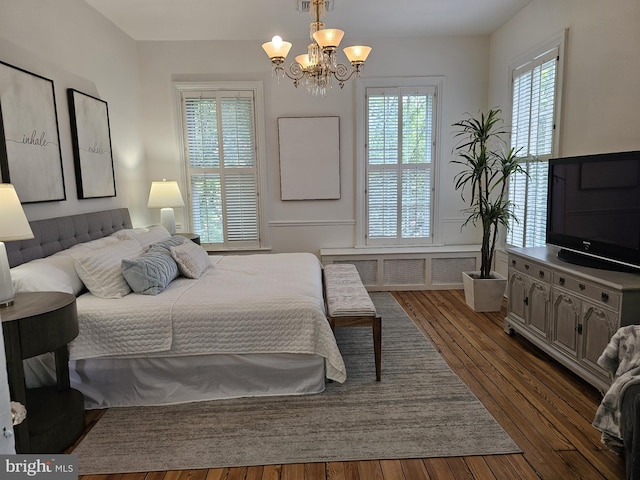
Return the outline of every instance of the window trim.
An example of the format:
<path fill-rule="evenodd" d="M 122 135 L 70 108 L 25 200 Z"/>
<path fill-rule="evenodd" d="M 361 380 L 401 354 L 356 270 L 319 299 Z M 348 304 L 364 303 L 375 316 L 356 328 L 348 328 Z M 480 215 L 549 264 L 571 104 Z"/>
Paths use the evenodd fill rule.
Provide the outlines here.
<path fill-rule="evenodd" d="M 223 91 L 227 90 L 240 91 L 252 91 L 254 100 L 256 159 L 256 183 L 258 199 L 258 222 L 259 244 L 258 248 L 241 246 L 216 249 L 216 251 L 247 250 L 270 249 L 266 201 L 267 201 L 267 164 L 264 101 L 263 83 L 259 81 L 241 81 L 233 82 L 206 81 L 202 82 L 173 82 L 177 143 L 179 147 L 180 167 L 180 182 L 181 189 L 185 196 L 185 206 L 183 215 L 188 231 L 192 231 L 191 195 L 188 177 L 186 146 L 184 139 L 184 125 L 182 107 L 182 92 L 205 91 Z"/>
<path fill-rule="evenodd" d="M 554 130 L 552 134 L 552 148 L 550 154 L 544 156 L 543 160 L 547 160 L 556 157 L 560 155 L 561 117 L 562 102 L 565 53 L 565 45 L 567 40 L 568 30 L 566 29 L 553 35 L 543 42 L 530 49 L 517 57 L 509 64 L 508 77 L 508 84 L 507 107 L 504 112 L 504 117 L 507 124 L 513 126 L 513 82 L 516 72 L 543 57 L 553 50 L 557 50 L 558 61 L 556 67 L 556 90 L 554 94 Z M 512 246 L 507 241 L 508 237 L 506 233 L 503 236 L 505 246 Z M 511 133 L 509 136 L 509 143 L 511 146 Z"/>
<path fill-rule="evenodd" d="M 508 125 L 513 125 L 512 113 L 513 111 L 513 83 L 514 73 L 543 56 L 553 49 L 558 49 L 559 61 L 557 65 L 556 78 L 555 106 L 554 119 L 555 129 L 553 137 L 552 150 L 551 157 L 559 155 L 560 151 L 560 127 L 563 85 L 563 77 L 566 39 L 568 34 L 568 30 L 563 30 L 517 57 L 509 65 L 508 77 L 509 83 L 509 87 L 506 111 L 504 113 L 504 118 Z"/>
<path fill-rule="evenodd" d="M 366 177 L 366 146 L 367 103 L 366 94 L 368 88 L 432 88 L 434 92 L 433 140 L 434 144 L 434 152 L 432 164 L 432 179 L 431 212 L 432 228 L 430 241 L 422 241 L 422 245 L 432 245 L 439 243 L 440 233 L 438 215 L 438 192 L 441 155 L 442 113 L 442 98 L 444 76 L 418 77 L 360 78 L 356 83 L 356 204 L 356 231 L 355 248 L 380 248 L 381 244 L 368 244 L 366 238 L 367 216 L 367 198 L 364 194 L 367 188 Z M 405 243 L 385 244 L 389 247 L 399 247 L 416 248 L 416 243 L 407 242 Z"/>

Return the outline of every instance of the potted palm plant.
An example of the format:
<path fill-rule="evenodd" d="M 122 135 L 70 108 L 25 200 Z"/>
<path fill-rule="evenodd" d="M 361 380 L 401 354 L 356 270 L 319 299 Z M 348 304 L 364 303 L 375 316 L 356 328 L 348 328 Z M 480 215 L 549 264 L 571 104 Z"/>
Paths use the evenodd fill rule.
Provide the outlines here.
<path fill-rule="evenodd" d="M 503 129 L 503 122 L 500 109 L 491 109 L 486 113 L 481 113 L 478 119 L 470 116 L 452 125 L 457 128 L 455 135 L 460 141 L 453 151 L 457 158 L 451 162 L 462 166 L 454 179 L 456 190 L 460 190 L 462 198 L 470 206 L 464 210 L 468 215 L 462 227 L 470 223 L 481 228 L 482 234 L 480 270 L 475 272 L 463 272 L 463 280 L 466 303 L 476 311 L 500 311 L 507 280 L 492 270 L 499 228 L 501 226 L 508 228 L 511 221 L 517 221 L 513 213 L 513 206 L 508 197 L 507 182 L 511 174 L 524 171 L 516 159 L 516 150 L 507 148 L 504 137 L 508 132 Z"/>

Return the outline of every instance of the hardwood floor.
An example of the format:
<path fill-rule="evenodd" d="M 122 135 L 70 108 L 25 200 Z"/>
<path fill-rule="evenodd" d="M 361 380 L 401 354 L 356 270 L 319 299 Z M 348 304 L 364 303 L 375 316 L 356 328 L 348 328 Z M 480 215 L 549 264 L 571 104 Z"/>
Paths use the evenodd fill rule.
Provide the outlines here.
<path fill-rule="evenodd" d="M 599 433 L 590 425 L 601 398 L 596 390 L 520 337 L 506 335 L 501 327 L 506 311 L 489 314 L 476 314 L 466 307 L 462 291 L 422 291 L 418 292 L 393 292 L 394 296 L 440 352 L 450 366 L 482 402 L 522 450 L 522 454 L 489 456 L 412 459 L 241 467 L 217 469 L 85 476 L 80 480 L 370 480 L 476 479 L 480 480 L 529 479 L 624 479 L 624 461 L 601 445 Z M 101 412 L 88 412 L 88 429 L 99 417 Z M 384 378 L 384 350 L 381 372 Z"/>

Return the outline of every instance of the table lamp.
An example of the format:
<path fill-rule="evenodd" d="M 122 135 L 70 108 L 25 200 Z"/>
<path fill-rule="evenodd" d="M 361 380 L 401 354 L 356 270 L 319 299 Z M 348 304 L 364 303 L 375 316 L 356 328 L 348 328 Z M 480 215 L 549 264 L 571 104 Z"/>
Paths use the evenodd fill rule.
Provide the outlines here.
<path fill-rule="evenodd" d="M 175 215 L 173 208 L 184 207 L 184 202 L 180 190 L 176 181 L 167 181 L 164 178 L 163 181 L 154 181 L 151 186 L 148 203 L 148 208 L 161 208 L 161 225 L 165 227 L 172 236 L 176 233 Z"/>
<path fill-rule="evenodd" d="M 11 241 L 29 239 L 33 238 L 34 236 L 16 192 L 12 184 L 0 184 L 0 307 L 5 307 L 13 304 L 14 294 L 7 253 L 4 241 Z"/>

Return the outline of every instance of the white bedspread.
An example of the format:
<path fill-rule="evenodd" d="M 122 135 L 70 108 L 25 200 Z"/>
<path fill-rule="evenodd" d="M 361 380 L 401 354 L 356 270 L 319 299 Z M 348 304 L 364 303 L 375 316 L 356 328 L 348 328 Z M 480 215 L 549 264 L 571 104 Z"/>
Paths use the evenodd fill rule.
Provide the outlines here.
<path fill-rule="evenodd" d="M 173 356 L 226 353 L 295 353 L 320 355 L 325 358 L 326 377 L 342 383 L 346 378 L 345 366 L 324 312 L 320 263 L 314 255 L 304 253 L 211 257 L 214 267 L 198 280 L 179 278 L 173 281 L 165 291 L 155 296 L 130 294 L 121 299 L 102 299 L 87 293 L 77 298 L 80 334 L 70 345 L 70 357 L 75 360 L 110 356 Z"/>

